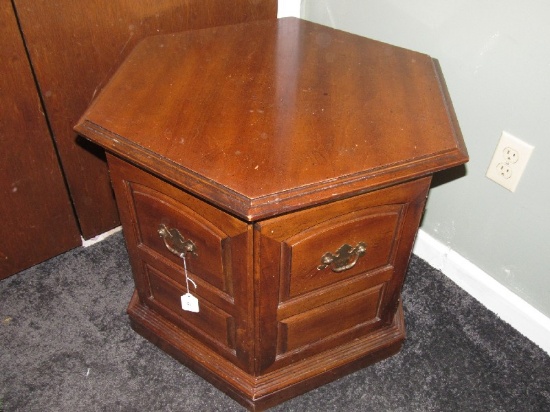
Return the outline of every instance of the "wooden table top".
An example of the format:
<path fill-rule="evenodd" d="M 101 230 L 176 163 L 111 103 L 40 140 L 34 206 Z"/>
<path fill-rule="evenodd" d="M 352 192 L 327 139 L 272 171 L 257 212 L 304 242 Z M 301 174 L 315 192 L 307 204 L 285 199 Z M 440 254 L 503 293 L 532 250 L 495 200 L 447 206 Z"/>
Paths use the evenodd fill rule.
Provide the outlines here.
<path fill-rule="evenodd" d="M 137 46 L 85 113 L 76 127 L 78 132 L 112 152 L 141 166 L 247 220 L 253 220 L 405 181 L 467 162 L 468 156 L 437 61 L 426 55 L 293 18 L 242 24 L 147 38 Z"/>

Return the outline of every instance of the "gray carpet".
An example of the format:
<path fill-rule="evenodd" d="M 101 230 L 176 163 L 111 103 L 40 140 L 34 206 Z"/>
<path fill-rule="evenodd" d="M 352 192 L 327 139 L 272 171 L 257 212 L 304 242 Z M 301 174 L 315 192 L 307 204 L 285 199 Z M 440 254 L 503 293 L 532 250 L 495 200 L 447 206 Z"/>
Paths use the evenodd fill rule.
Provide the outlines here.
<path fill-rule="evenodd" d="M 7 411 L 243 411 L 238 404 L 146 341 L 130 329 L 125 311 L 132 289 L 132 279 L 121 233 L 87 249 L 79 248 L 20 273 L 0 282 L 0 410 Z M 484 308 L 440 273 L 418 258 L 413 257 L 403 295 L 408 334 L 403 350 L 396 356 L 296 398 L 271 410 L 280 411 L 550 411 L 550 357 Z"/>

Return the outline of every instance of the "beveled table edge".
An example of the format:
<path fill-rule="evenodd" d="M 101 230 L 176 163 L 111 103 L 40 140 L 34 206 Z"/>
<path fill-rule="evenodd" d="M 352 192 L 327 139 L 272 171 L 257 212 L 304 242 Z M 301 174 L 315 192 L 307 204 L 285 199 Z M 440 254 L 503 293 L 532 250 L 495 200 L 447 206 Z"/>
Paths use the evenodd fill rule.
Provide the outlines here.
<path fill-rule="evenodd" d="M 426 156 L 386 165 L 360 172 L 297 187 L 293 189 L 274 193 L 265 196 L 250 198 L 155 153 L 86 119 L 82 119 L 74 128 L 78 133 L 115 155 L 141 168 L 158 176 L 214 205 L 246 221 L 251 222 L 325 203 L 346 198 L 429 175 L 439 171 L 463 164 L 469 159 L 464 147 L 458 143 L 462 139 L 457 139 L 457 147 L 434 153 Z"/>

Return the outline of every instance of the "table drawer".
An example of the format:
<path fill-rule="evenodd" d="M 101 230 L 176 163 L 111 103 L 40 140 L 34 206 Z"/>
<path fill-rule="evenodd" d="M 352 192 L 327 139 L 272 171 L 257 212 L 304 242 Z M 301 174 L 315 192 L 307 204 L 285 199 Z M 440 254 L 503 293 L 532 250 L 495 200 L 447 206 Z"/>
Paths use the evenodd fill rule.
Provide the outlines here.
<path fill-rule="evenodd" d="M 199 296 L 199 312 L 191 312 L 182 309 L 180 297 L 187 292 L 185 287 L 175 282 L 153 267 L 146 264 L 145 270 L 149 286 L 148 304 L 185 330 L 203 340 L 208 341 L 211 345 L 216 346 L 221 344 L 222 348 L 230 350 L 231 352 L 235 350 L 235 318 Z"/>
<path fill-rule="evenodd" d="M 179 266 L 183 266 L 183 259 L 170 250 L 179 242 L 186 241 L 193 245 L 193 251 L 186 254 L 186 263 L 189 273 L 206 281 L 220 290 L 230 292 L 224 269 L 228 262 L 224 260 L 227 253 L 224 246 L 227 241 L 227 235 L 212 223 L 184 204 L 154 188 L 148 187 L 138 183 L 130 183 L 131 190 L 136 219 L 137 234 L 141 248 L 147 248 L 169 260 Z"/>
<path fill-rule="evenodd" d="M 325 221 L 293 236 L 284 241 L 284 260 L 286 267 L 285 273 L 289 274 L 284 291 L 285 297 L 292 298 L 378 268 L 382 268 L 390 263 L 395 237 L 402 214 L 403 205 L 389 205 L 360 210 L 345 214 Z"/>
<path fill-rule="evenodd" d="M 304 309 L 326 303 L 335 298 L 333 293 L 326 293 L 326 290 L 338 288 L 345 282 L 347 295 L 363 290 L 365 286 L 364 277 L 379 278 L 379 273 L 392 271 L 409 199 L 403 194 L 387 198 L 387 204 L 380 204 L 380 198 L 367 195 L 268 220 L 257 225 L 261 235 L 261 249 L 260 261 L 266 263 L 265 270 L 273 270 L 275 263 L 279 282 L 278 287 L 280 304 L 284 304 L 287 312 L 289 306 L 296 305 Z M 380 281 L 387 282 L 387 276 L 381 276 Z"/>
<path fill-rule="evenodd" d="M 356 336 L 376 326 L 379 304 L 382 291 L 381 285 L 352 295 L 342 299 L 284 319 L 279 324 L 278 355 L 301 349 L 304 345 L 309 345 L 313 342 L 320 342 L 324 339 L 332 337 L 336 338 L 350 332 Z"/>

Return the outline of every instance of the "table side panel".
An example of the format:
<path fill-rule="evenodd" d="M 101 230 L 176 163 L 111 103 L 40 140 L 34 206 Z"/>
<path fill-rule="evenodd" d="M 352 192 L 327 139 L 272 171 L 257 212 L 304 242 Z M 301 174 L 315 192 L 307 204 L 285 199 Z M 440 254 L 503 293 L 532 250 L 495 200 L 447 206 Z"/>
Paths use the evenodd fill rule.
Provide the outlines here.
<path fill-rule="evenodd" d="M 251 267 L 252 245 L 252 236 L 247 224 L 191 196 L 185 192 L 109 154 L 108 158 L 111 174 L 134 275 L 135 282 L 140 302 L 146 305 L 210 348 L 247 371 L 252 369 L 253 319 L 250 307 L 253 298 L 251 277 L 248 273 Z M 182 259 L 168 251 L 157 231 L 161 223 L 176 229 L 187 239 L 192 239 L 196 246 L 196 256 L 187 253 L 189 286 L 187 290 Z M 182 310 L 179 297 L 187 291 L 199 299 L 199 313 Z"/>
<path fill-rule="evenodd" d="M 265 373 L 285 366 L 305 357 L 312 356 L 365 335 L 392 322 L 399 300 L 407 265 L 431 178 L 424 178 L 372 193 L 267 220 L 256 224 L 258 268 L 260 311 L 259 339 L 260 351 L 258 369 Z M 359 241 L 366 243 L 366 253 L 356 259 L 356 265 L 336 273 L 329 267 L 318 269 L 322 257 L 327 250 L 337 255 L 334 246 L 345 242 L 354 248 Z M 313 239 L 303 247 L 295 239 Z M 342 224 L 342 217 L 349 219 L 350 225 Z M 357 257 L 351 254 L 347 265 Z M 352 324 L 342 319 L 353 319 Z M 310 265 L 305 271 L 302 265 Z"/>

